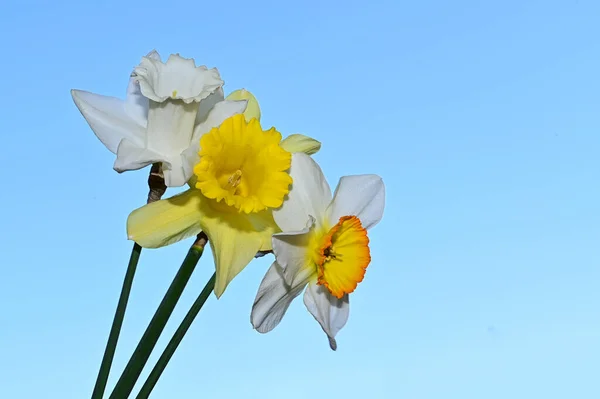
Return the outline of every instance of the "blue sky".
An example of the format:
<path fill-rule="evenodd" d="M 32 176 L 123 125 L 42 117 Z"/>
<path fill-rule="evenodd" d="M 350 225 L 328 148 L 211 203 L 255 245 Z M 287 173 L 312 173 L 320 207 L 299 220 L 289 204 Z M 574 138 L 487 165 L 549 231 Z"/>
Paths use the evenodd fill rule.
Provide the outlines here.
<path fill-rule="evenodd" d="M 8 0 L 0 14 L 1 75 L 0 162 L 4 165 L 0 254 L 0 398 L 81 399 L 91 394 L 131 247 L 124 234 L 127 214 L 145 202 L 147 170 L 119 175 L 111 169 L 114 158 L 95 137 L 71 101 L 70 88 L 123 97 L 131 69 L 154 47 L 164 56 L 174 52 L 220 70 L 228 92 L 245 87 L 260 100 L 264 126 L 276 126 L 283 134 L 304 133 L 324 143 L 317 157 L 333 188 L 341 175 L 371 173 L 382 175 L 387 187 L 387 207 L 383 221 L 370 232 L 373 260 L 362 283 L 352 297 L 350 321 L 338 336 L 338 352 L 330 351 L 321 329 L 299 300 L 293 303 L 282 323 L 266 336 L 252 330 L 248 315 L 259 283 L 272 258 L 252 262 L 218 301 L 211 296 L 156 388 L 152 398 L 478 398 L 600 398 L 597 373 L 600 368 L 600 133 L 600 42 L 600 3 L 593 1 L 399 1 L 211 2 L 53 2 Z M 191 243 L 183 242 L 165 249 L 143 251 L 109 386 L 115 382 Z M 159 344 L 164 344 L 213 270 L 211 257 L 204 256 Z"/>

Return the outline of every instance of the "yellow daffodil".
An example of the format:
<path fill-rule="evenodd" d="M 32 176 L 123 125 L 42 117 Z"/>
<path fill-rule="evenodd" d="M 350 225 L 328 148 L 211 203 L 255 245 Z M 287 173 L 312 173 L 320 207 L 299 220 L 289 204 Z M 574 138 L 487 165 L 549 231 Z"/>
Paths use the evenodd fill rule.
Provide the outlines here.
<path fill-rule="evenodd" d="M 341 178 L 333 198 L 328 183 L 316 162 L 304 154 L 294 154 L 290 174 L 295 183 L 282 207 L 273 212 L 274 219 L 283 232 L 273 235 L 273 249 L 276 259 L 262 281 L 252 309 L 251 320 L 253 327 L 262 334 L 270 331 L 278 325 L 293 299 L 305 289 L 304 304 L 328 336 L 330 346 L 334 351 L 337 347 L 335 336 L 346 323 L 349 313 L 349 295 L 363 279 L 371 259 L 367 231 L 382 219 L 385 201 L 385 187 L 380 177 L 375 175 L 346 176 Z"/>
<path fill-rule="evenodd" d="M 258 119 L 260 112 L 257 102 L 248 91 L 233 93 L 236 100 L 247 99 L 249 104 L 245 113 L 232 116 L 200 138 L 199 143 L 198 161 L 193 169 L 194 175 L 190 183 L 192 187 L 179 195 L 143 206 L 130 214 L 127 224 L 128 238 L 147 248 L 158 248 L 181 240 L 203 231 L 207 234 L 214 257 L 217 274 L 214 293 L 220 297 L 229 283 L 253 258 L 259 251 L 272 250 L 271 236 L 279 231 L 273 219 L 272 210 L 281 206 L 292 182 L 289 172 L 292 153 L 298 151 L 315 152 L 321 144 L 315 140 L 297 135 L 289 140 L 282 140 L 281 134 L 274 128 L 263 130 Z"/>

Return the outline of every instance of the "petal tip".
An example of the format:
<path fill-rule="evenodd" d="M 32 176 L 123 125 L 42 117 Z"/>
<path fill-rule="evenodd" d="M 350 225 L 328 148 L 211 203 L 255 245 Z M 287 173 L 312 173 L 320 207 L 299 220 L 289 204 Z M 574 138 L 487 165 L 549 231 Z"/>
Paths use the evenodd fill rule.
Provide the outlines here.
<path fill-rule="evenodd" d="M 260 121 L 261 115 L 260 106 L 255 96 L 249 91 L 244 88 L 236 90 L 229 94 L 226 98 L 227 100 L 236 101 L 245 101 L 246 105 L 245 111 L 243 113 L 247 122 L 249 122 L 253 119 Z"/>
<path fill-rule="evenodd" d="M 337 349 L 337 343 L 335 339 L 335 338 L 328 336 L 329 344 L 330 348 L 334 351 L 338 350 Z"/>
<path fill-rule="evenodd" d="M 224 289 L 215 287 L 214 291 L 213 291 L 215 296 L 218 301 L 223 294 L 224 290 Z"/>
<path fill-rule="evenodd" d="M 156 49 L 152 49 L 145 57 L 156 60 L 160 61 L 161 59 L 160 55 Z"/>
<path fill-rule="evenodd" d="M 73 100 L 79 109 L 82 100 L 81 97 L 82 90 L 76 89 L 71 89 L 70 92 L 71 96 Z"/>
<path fill-rule="evenodd" d="M 312 155 L 318 152 L 321 148 L 321 142 L 310 137 L 300 134 L 293 134 L 283 139 L 280 145 L 284 149 L 289 152 L 294 153 L 303 153 L 306 155 Z"/>

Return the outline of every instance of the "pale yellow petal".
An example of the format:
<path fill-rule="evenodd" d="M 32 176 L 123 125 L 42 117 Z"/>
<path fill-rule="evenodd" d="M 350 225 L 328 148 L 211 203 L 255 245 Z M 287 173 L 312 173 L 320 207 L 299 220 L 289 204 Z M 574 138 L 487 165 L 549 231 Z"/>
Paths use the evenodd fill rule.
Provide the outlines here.
<path fill-rule="evenodd" d="M 197 234 L 202 230 L 207 234 L 213 253 L 217 275 L 214 291 L 217 297 L 221 296 L 230 282 L 240 273 L 259 251 L 267 251 L 272 249 L 272 235 L 280 231 L 274 221 L 271 210 L 248 214 L 231 209 L 203 196 L 199 189 L 190 189 L 169 199 L 161 200 L 141 207 L 131 213 L 127 222 L 128 238 L 147 248 L 156 248 L 168 245 Z"/>
<path fill-rule="evenodd" d="M 214 201 L 205 199 L 201 203 L 201 210 L 204 216 L 200 222 L 202 229 L 208 236 L 215 262 L 217 276 L 214 291 L 217 297 L 221 296 L 230 282 L 250 263 L 258 251 L 271 249 L 271 239 L 277 228 L 269 211 L 252 214 L 246 214 L 242 212 L 225 212 L 213 207 Z"/>
<path fill-rule="evenodd" d="M 136 242 L 144 248 L 156 248 L 163 247 L 196 235 L 201 231 L 200 220 L 202 216 L 200 204 L 202 196 L 199 190 L 189 189 L 181 194 L 146 205 L 133 211 L 129 216 L 127 222 L 127 230 L 128 238 Z"/>
<path fill-rule="evenodd" d="M 248 100 L 247 106 L 244 115 L 247 122 L 254 118 L 260 121 L 261 115 L 260 107 L 258 102 L 254 95 L 250 92 L 244 89 L 239 89 L 229 94 L 226 98 L 226 100 L 238 101 L 241 100 Z"/>
<path fill-rule="evenodd" d="M 271 211 L 267 211 L 247 215 L 250 221 L 255 229 L 261 231 L 268 230 L 271 236 L 274 234 L 282 232 L 281 231 L 275 222 Z M 271 237 L 269 239 L 263 242 L 260 251 L 270 251 L 273 249 Z"/>
<path fill-rule="evenodd" d="M 308 155 L 311 155 L 319 151 L 321 147 L 321 143 L 313 138 L 300 134 L 293 134 L 281 141 L 280 145 L 283 149 L 289 152 L 294 153 L 302 152 Z"/>

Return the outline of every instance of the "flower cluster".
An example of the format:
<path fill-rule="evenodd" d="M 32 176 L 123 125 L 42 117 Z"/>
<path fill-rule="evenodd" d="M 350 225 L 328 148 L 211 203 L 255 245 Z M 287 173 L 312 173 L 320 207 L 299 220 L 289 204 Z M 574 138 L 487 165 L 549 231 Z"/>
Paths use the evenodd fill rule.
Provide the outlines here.
<path fill-rule="evenodd" d="M 230 283 L 258 253 L 272 251 L 276 258 L 261 282 L 251 313 L 251 323 L 258 332 L 265 333 L 277 326 L 294 298 L 304 291 L 304 303 L 327 335 L 332 349 L 336 348 L 335 336 L 347 321 L 349 309 L 348 297 L 363 279 L 371 258 L 367 231 L 382 219 L 386 190 L 381 178 L 375 175 L 342 176 L 333 195 L 320 167 L 310 156 L 321 148 L 320 142 L 298 133 L 284 138 L 276 128 L 265 129 L 260 125 L 261 114 L 257 99 L 247 90 L 237 90 L 225 97 L 220 73 L 175 54 L 164 62 L 154 50 L 132 71 L 125 100 L 78 90 L 71 91 L 74 102 L 98 138 L 116 157 L 114 168 L 118 173 L 140 169 L 152 164 L 161 164 L 166 187 L 190 186 L 187 190 L 177 195 L 148 204 L 133 211 L 127 219 L 127 237 L 145 248 L 159 248 L 204 232 L 209 240 L 216 268 L 215 296 L 220 297 Z"/>

